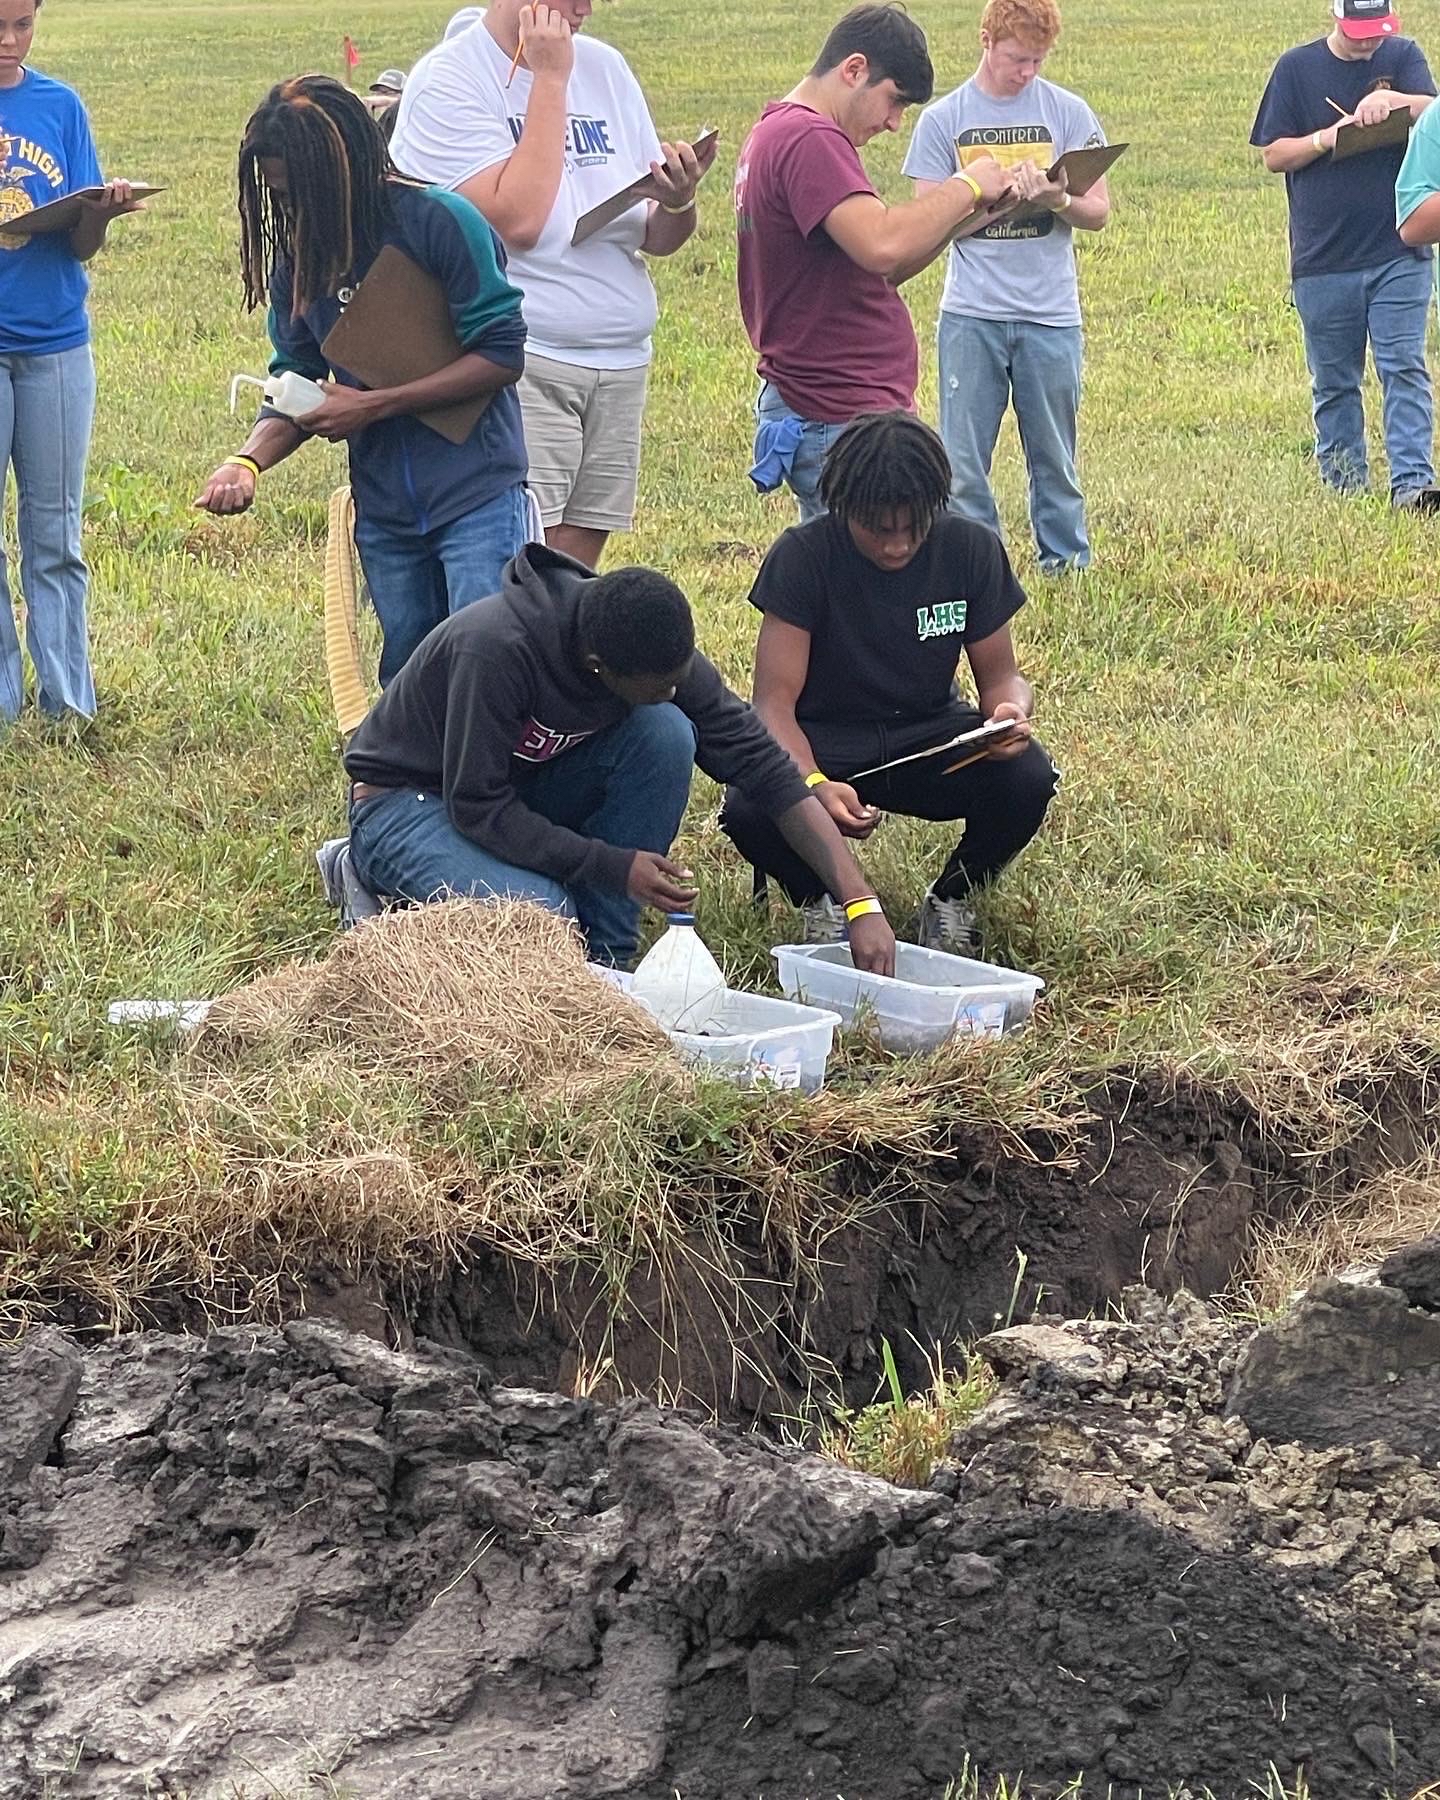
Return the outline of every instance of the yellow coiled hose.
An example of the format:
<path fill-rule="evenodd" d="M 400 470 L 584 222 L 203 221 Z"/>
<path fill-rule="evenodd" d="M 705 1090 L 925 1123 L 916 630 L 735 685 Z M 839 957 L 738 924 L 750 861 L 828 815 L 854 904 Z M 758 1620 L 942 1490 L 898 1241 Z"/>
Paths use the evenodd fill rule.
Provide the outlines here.
<path fill-rule="evenodd" d="M 358 727 L 370 709 L 371 701 L 363 672 L 357 626 L 357 559 L 354 542 L 355 509 L 349 485 L 338 488 L 330 497 L 325 565 L 324 629 L 327 675 L 340 733 L 347 738 Z"/>

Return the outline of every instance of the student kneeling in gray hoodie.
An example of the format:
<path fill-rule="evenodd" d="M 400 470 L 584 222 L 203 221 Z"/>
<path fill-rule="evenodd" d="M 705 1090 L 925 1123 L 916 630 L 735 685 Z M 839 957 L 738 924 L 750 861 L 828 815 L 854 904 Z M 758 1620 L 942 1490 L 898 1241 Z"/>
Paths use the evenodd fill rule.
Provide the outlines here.
<path fill-rule="evenodd" d="M 377 895 L 422 902 L 448 894 L 528 899 L 579 919 L 594 960 L 624 966 L 635 956 L 641 907 L 688 911 L 696 896 L 688 874 L 667 856 L 684 814 L 695 763 L 718 782 L 738 788 L 773 817 L 786 839 L 848 911 L 853 959 L 862 969 L 893 974 L 895 937 L 845 841 L 784 750 L 695 647 L 691 608 L 678 586 L 654 570 L 626 567 L 600 576 L 558 551 L 530 544 L 505 567 L 501 592 L 450 617 L 425 638 L 357 731 L 344 757 L 351 788 L 351 853 L 358 876 Z"/>

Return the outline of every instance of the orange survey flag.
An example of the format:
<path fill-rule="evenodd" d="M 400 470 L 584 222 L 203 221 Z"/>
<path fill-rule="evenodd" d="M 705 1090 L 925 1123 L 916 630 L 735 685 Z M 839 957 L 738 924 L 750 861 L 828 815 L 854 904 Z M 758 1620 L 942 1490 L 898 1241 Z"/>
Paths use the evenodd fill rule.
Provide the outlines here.
<path fill-rule="evenodd" d="M 347 80 L 360 63 L 360 54 L 351 37 L 347 33 L 343 40 L 343 49 Z"/>

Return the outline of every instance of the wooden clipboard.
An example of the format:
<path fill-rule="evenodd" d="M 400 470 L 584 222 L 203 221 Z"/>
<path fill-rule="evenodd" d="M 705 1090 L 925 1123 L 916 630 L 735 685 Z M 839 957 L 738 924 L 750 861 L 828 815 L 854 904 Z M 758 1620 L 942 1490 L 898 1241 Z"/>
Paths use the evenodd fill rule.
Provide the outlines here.
<path fill-rule="evenodd" d="M 330 365 L 348 371 L 370 388 L 394 388 L 428 376 L 456 361 L 464 353 L 454 329 L 446 294 L 441 283 L 394 245 L 383 246 L 336 325 L 320 347 Z M 492 397 L 485 395 L 413 416 L 453 444 L 466 442 Z"/>
<path fill-rule="evenodd" d="M 573 228 L 571 246 L 575 248 L 643 200 L 660 200 L 662 196 L 651 173 L 646 172 L 581 216 Z M 703 157 L 718 138 L 718 129 L 705 127 L 692 146 L 697 155 Z"/>
<path fill-rule="evenodd" d="M 1351 124 L 1341 125 L 1337 131 L 1332 160 L 1339 162 L 1352 156 L 1407 143 L 1414 121 L 1407 107 L 1400 107 L 1392 110 L 1382 123 L 1367 127 Z"/>
<path fill-rule="evenodd" d="M 98 200 L 104 192 L 103 186 L 94 186 L 78 190 L 45 205 L 4 220 L 0 232 L 9 236 L 34 236 L 72 231 L 81 220 L 83 202 Z M 136 183 L 131 186 L 132 198 L 142 200 L 165 191 L 163 187 Z"/>
<path fill-rule="evenodd" d="M 1067 180 L 1067 191 L 1072 198 L 1083 196 L 1102 178 L 1129 146 L 1127 142 L 1077 149 L 1064 153 L 1047 171 L 1048 180 L 1055 181 L 1063 170 Z M 996 223 L 1010 223 L 1047 216 L 1049 210 L 1042 207 L 1022 206 L 1014 211 L 1004 214 Z"/>

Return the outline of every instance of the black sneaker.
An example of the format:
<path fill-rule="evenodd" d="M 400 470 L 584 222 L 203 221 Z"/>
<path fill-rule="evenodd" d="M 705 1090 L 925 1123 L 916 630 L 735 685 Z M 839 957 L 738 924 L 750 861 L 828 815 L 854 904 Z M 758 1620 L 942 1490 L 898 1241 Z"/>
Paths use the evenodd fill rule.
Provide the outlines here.
<path fill-rule="evenodd" d="M 1391 500 L 1392 509 L 1427 514 L 1440 511 L 1440 486 L 1433 485 L 1413 490 L 1399 491 L 1393 494 Z"/>

